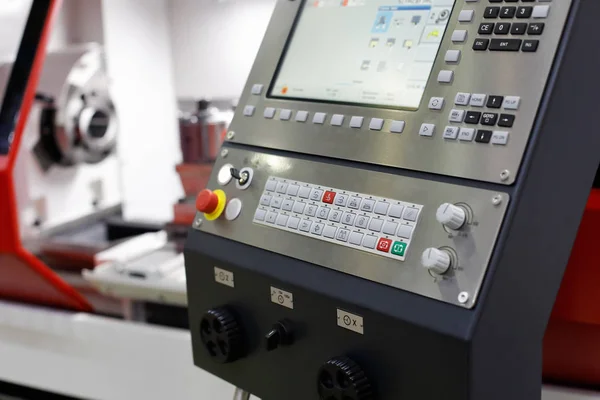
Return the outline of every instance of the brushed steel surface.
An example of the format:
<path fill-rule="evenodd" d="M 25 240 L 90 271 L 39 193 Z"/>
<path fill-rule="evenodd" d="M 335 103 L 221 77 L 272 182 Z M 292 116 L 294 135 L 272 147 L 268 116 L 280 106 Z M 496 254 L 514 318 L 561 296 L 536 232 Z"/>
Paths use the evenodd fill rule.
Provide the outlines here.
<path fill-rule="evenodd" d="M 205 221 L 198 229 L 202 231 L 336 270 L 435 299 L 469 308 L 474 307 L 509 200 L 508 194 L 474 188 L 328 164 L 231 148 L 226 158 L 217 160 L 208 187 L 212 189 L 221 188 L 226 192 L 228 199 L 239 198 L 243 204 L 242 212 L 235 221 L 227 221 L 223 218 L 213 221 Z M 424 206 L 404 262 L 343 246 L 335 246 L 330 243 L 252 222 L 267 180 L 272 175 L 287 179 L 309 182 L 329 188 L 343 188 L 349 191 L 396 199 Z M 457 267 L 441 278 L 434 276 L 420 264 L 421 253 L 428 247 L 449 247 L 457 253 Z M 436 211 L 441 203 L 466 203 L 472 211 L 473 219 L 461 232 L 448 232 L 436 221 Z M 231 163 L 237 168 L 249 166 L 254 169 L 254 180 L 247 190 L 238 190 L 233 182 L 221 187 L 217 182 L 218 170 L 226 163 Z M 460 292 L 468 292 L 470 296 L 466 303 L 461 304 L 458 299 Z M 494 206 L 494 196 L 502 196 L 502 201 Z"/>
<path fill-rule="evenodd" d="M 252 85 L 258 83 L 270 86 L 297 14 L 304 2 L 279 0 L 240 102 L 240 110 L 246 105 L 256 106 L 254 117 L 244 117 L 241 112 L 237 112 L 230 129 L 237 133 L 231 140 L 235 142 L 410 169 L 509 185 L 515 181 L 536 117 L 572 0 L 563 0 L 544 3 L 552 8 L 547 19 L 482 19 L 486 6 L 534 6 L 542 3 L 490 3 L 484 0 L 474 3 L 457 0 L 419 109 L 412 111 L 267 98 L 268 89 L 259 96 L 251 94 Z M 495 127 L 494 130 L 510 132 L 509 143 L 505 146 L 442 139 L 445 126 L 466 126 L 447 122 L 451 108 L 489 112 L 516 114 L 514 128 Z M 508 111 L 495 109 L 454 106 L 454 97 L 459 92 L 522 97 L 519 111 Z M 536 53 L 511 52 L 477 52 L 472 50 L 473 40 L 477 37 L 535 39 L 541 40 Z M 542 22 L 546 24 L 542 36 L 491 35 L 486 37 L 476 33 L 481 22 Z M 310 111 L 308 122 L 278 121 L 278 111 L 274 119 L 263 119 L 263 111 L 265 107 Z M 348 128 L 350 118 L 346 118 L 343 128 L 330 126 L 332 114 L 366 117 L 361 130 Z M 444 63 L 445 52 L 451 49 L 462 50 L 460 62 L 456 65 Z M 422 123 L 436 123 L 436 134 L 432 137 L 422 137 L 417 134 Z M 438 84 L 437 74 L 444 69 L 454 70 L 454 81 L 450 84 Z M 455 29 L 468 30 L 467 41 L 463 44 L 453 44 L 450 37 Z M 431 97 L 444 97 L 446 101 L 443 110 L 428 110 L 427 105 Z M 382 132 L 371 131 L 367 128 L 371 117 L 386 119 Z M 458 22 L 458 15 L 462 9 L 472 9 L 476 12 L 472 23 Z M 406 125 L 403 134 L 389 133 L 391 120 L 404 120 Z M 314 112 L 326 112 L 328 116 L 324 126 L 310 123 Z M 502 179 L 500 173 L 505 170 L 509 171 L 508 179 Z"/>

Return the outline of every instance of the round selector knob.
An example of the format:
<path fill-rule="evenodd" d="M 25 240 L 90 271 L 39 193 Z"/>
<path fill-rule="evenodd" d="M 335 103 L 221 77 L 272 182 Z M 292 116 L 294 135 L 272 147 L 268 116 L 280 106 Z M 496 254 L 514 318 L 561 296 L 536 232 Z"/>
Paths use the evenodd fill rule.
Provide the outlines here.
<path fill-rule="evenodd" d="M 345 357 L 336 357 L 329 360 L 320 368 L 318 378 L 318 392 L 321 400 L 337 399 L 352 400 L 373 400 L 374 398 L 372 386 L 368 378 L 360 366 L 350 358 Z"/>
<path fill-rule="evenodd" d="M 423 253 L 421 257 L 421 262 L 424 267 L 437 274 L 442 274 L 446 273 L 451 266 L 452 262 L 451 256 L 447 251 L 434 248 L 427 248 Z"/>
<path fill-rule="evenodd" d="M 224 307 L 209 310 L 203 317 L 200 324 L 200 334 L 201 340 L 211 358 L 220 363 L 229 363 L 241 358 L 245 355 L 245 348 L 244 339 L 241 327 L 232 311 Z"/>
<path fill-rule="evenodd" d="M 438 222 L 447 227 L 454 230 L 457 230 L 463 227 L 465 223 L 467 218 L 467 214 L 464 208 L 453 204 L 447 203 L 443 203 L 438 209 L 436 213 L 436 218 Z"/>
<path fill-rule="evenodd" d="M 216 193 L 209 189 L 204 189 L 197 195 L 196 202 L 196 209 L 200 212 L 209 214 L 215 211 L 218 207 L 219 203 L 219 199 Z"/>

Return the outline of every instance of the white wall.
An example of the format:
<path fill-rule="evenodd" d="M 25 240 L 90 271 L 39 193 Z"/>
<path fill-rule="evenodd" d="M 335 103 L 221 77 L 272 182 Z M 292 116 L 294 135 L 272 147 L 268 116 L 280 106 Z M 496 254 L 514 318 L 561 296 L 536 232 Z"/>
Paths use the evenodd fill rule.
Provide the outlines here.
<path fill-rule="evenodd" d="M 273 10 L 276 0 L 174 0 L 169 3 L 177 95 L 181 98 L 237 98 L 241 93 L 261 43 Z"/>
<path fill-rule="evenodd" d="M 12 60 L 16 54 L 30 9 L 32 0 L 0 0 L 0 61 Z"/>

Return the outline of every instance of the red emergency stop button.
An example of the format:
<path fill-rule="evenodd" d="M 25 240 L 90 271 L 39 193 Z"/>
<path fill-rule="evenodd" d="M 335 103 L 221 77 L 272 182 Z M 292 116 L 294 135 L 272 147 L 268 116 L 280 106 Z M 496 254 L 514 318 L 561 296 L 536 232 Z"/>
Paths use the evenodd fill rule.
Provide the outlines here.
<path fill-rule="evenodd" d="M 207 189 L 203 189 L 197 196 L 196 201 L 196 207 L 198 211 L 203 213 L 210 214 L 216 211 L 219 206 L 219 199 L 218 195 L 211 190 Z"/>

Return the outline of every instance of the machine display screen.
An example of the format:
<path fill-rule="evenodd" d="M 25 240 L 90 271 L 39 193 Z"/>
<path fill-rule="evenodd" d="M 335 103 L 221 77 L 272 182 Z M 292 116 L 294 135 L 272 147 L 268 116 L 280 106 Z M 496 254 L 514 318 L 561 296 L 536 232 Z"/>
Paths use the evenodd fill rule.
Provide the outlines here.
<path fill-rule="evenodd" d="M 397 108 L 418 109 L 421 100 L 456 0 L 306 0 L 302 8 L 300 17 L 270 92 L 271 97 L 381 106 Z"/>

